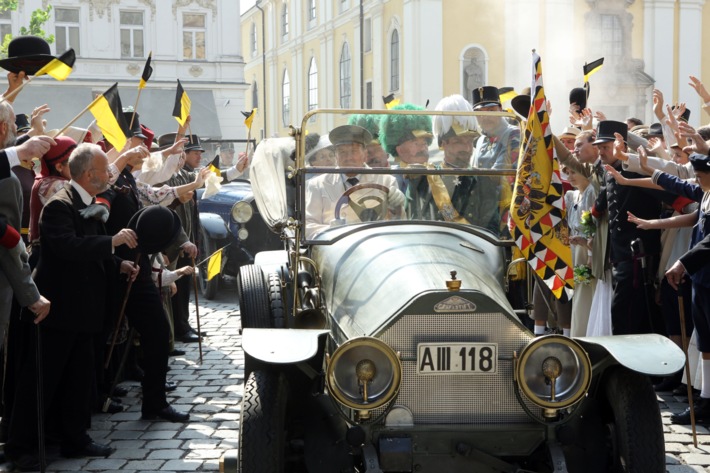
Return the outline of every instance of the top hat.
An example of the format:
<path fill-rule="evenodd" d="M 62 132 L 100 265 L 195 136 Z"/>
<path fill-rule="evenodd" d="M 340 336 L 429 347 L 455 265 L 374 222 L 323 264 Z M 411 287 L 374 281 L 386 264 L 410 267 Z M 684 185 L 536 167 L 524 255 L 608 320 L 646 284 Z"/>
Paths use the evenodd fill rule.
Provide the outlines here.
<path fill-rule="evenodd" d="M 649 126 L 649 130 L 647 136 L 650 137 L 664 137 L 661 123 L 656 122 L 658 123 L 654 123 Z"/>
<path fill-rule="evenodd" d="M 328 137 L 332 145 L 336 146 L 342 144 L 357 143 L 366 146 L 372 141 L 372 134 L 363 127 L 355 125 L 342 125 L 331 130 Z"/>
<path fill-rule="evenodd" d="M 579 87 L 577 88 L 573 88 L 570 92 L 569 99 L 570 105 L 575 104 L 579 106 L 580 110 L 587 108 L 588 91 L 584 88 Z"/>
<path fill-rule="evenodd" d="M 527 119 L 532 101 L 531 96 L 531 90 L 529 86 L 523 89 L 520 95 L 515 96 L 511 100 L 511 105 L 514 111 L 520 116 Z"/>
<path fill-rule="evenodd" d="M 48 63 L 55 58 L 51 54 L 49 44 L 42 38 L 35 36 L 17 36 L 8 44 L 8 58 L 0 60 L 0 67 L 14 73 L 18 73 L 23 71 L 28 75 L 33 75 Z"/>
<path fill-rule="evenodd" d="M 491 86 L 483 86 L 473 90 L 473 109 L 477 110 L 483 107 L 494 105 L 501 105 L 498 88 Z"/>
<path fill-rule="evenodd" d="M 201 145 L 199 136 L 195 135 L 189 135 L 185 137 L 188 138 L 188 142 L 185 143 L 184 150 L 185 152 L 194 151 L 200 151 L 204 152 L 205 150 Z"/>
<path fill-rule="evenodd" d="M 139 114 L 136 112 L 134 117 L 133 117 L 134 113 L 133 111 L 124 111 L 123 114 L 126 125 L 131 126 L 130 130 L 128 130 L 127 136 L 132 137 L 138 137 L 145 141 L 146 136 L 143 132 L 139 118 Z M 133 123 L 131 124 L 131 119 L 133 119 Z"/>
<path fill-rule="evenodd" d="M 628 127 L 626 123 L 612 120 L 605 120 L 599 122 L 597 129 L 597 138 L 593 144 L 595 145 L 611 141 L 615 141 L 614 133 L 619 133 L 625 142 L 627 141 Z"/>
<path fill-rule="evenodd" d="M 178 215 L 172 210 L 162 206 L 156 205 L 151 205 L 140 209 L 132 216 L 128 224 L 128 228 L 134 230 L 138 238 L 138 246 L 141 252 L 145 254 L 152 254 L 164 251 L 180 233 L 181 225 Z"/>
<path fill-rule="evenodd" d="M 691 163 L 694 170 L 704 172 L 710 172 L 710 156 L 698 153 L 694 153 L 690 155 L 689 159 Z"/>
<path fill-rule="evenodd" d="M 31 128 L 30 120 L 28 114 L 21 113 L 16 115 L 15 122 L 17 128 L 17 132 L 19 133 L 27 131 Z"/>

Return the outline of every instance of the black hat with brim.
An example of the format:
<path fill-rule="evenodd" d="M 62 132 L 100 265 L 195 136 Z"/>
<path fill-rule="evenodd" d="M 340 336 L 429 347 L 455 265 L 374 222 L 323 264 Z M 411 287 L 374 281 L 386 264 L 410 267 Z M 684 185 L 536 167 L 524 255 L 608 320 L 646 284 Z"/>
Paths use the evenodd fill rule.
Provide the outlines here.
<path fill-rule="evenodd" d="M 148 137 L 143 133 L 138 113 L 136 112 L 134 117 L 134 111 L 127 111 L 123 113 L 126 125 L 131 125 L 132 120 L 132 125 L 129 131 L 131 137 L 137 137 L 144 140 Z"/>
<path fill-rule="evenodd" d="M 600 121 L 597 128 L 597 139 L 593 144 L 595 145 L 611 141 L 615 141 L 615 133 L 619 133 L 625 142 L 627 141 L 628 129 L 627 123 L 611 120 Z"/>
<path fill-rule="evenodd" d="M 15 122 L 17 128 L 17 132 L 23 132 L 29 130 L 31 127 L 30 120 L 28 114 L 21 113 L 16 115 Z"/>
<path fill-rule="evenodd" d="M 587 106 L 588 93 L 586 89 L 578 87 L 579 88 L 573 88 L 570 92 L 569 99 L 570 105 L 575 104 L 579 106 L 580 110 L 585 109 Z"/>
<path fill-rule="evenodd" d="M 650 137 L 664 137 L 661 123 L 654 123 L 650 125 L 649 130 L 647 136 Z"/>
<path fill-rule="evenodd" d="M 56 58 L 51 53 L 49 45 L 44 39 L 36 36 L 19 36 L 10 41 L 8 48 L 8 57 L 4 59 L 0 60 L 0 67 L 11 72 L 16 73 L 23 71 L 29 76 L 33 75 L 48 63 Z"/>
<path fill-rule="evenodd" d="M 483 86 L 473 90 L 473 109 L 477 110 L 484 107 L 495 105 L 501 106 L 499 91 L 497 87 L 489 86 Z"/>
<path fill-rule="evenodd" d="M 181 229 L 181 224 L 178 215 L 172 209 L 158 205 L 151 205 L 141 209 L 134 214 L 128 223 L 128 227 L 136 232 L 138 243 L 138 248 L 145 254 L 152 254 L 164 251 L 177 237 Z"/>
<path fill-rule="evenodd" d="M 520 95 L 515 96 L 511 100 L 511 105 L 513 109 L 517 114 L 525 119 L 527 119 L 532 101 L 531 98 L 531 91 L 529 87 L 522 90 Z"/>
<path fill-rule="evenodd" d="M 194 151 L 200 151 L 204 152 L 205 150 L 201 145 L 199 136 L 195 135 L 189 135 L 185 138 L 188 138 L 188 142 L 185 144 L 184 148 L 185 152 Z"/>
<path fill-rule="evenodd" d="M 689 160 L 691 163 L 694 170 L 704 172 L 710 172 L 710 156 L 698 153 L 694 153 L 689 156 Z"/>

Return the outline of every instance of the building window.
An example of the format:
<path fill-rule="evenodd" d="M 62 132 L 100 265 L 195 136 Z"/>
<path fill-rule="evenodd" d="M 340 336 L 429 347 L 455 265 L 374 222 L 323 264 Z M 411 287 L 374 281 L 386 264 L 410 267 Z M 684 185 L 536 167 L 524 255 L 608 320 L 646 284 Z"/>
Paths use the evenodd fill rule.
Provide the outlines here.
<path fill-rule="evenodd" d="M 68 49 L 73 48 L 77 56 L 81 56 L 79 33 L 80 29 L 79 17 L 79 9 L 55 8 L 55 30 L 56 50 L 59 55 Z"/>
<path fill-rule="evenodd" d="M 623 54 L 623 49 L 624 35 L 620 20 L 618 15 L 608 14 L 600 14 L 602 50 L 604 55 L 613 57 L 614 58 L 620 58 Z"/>
<path fill-rule="evenodd" d="M 372 48 L 372 18 L 365 18 L 363 26 L 363 52 L 371 52 Z"/>
<path fill-rule="evenodd" d="M 206 19 L 205 15 L 201 14 L 183 13 L 183 59 L 195 59 L 202 60 L 206 59 L 206 47 L 205 43 L 206 31 Z"/>
<path fill-rule="evenodd" d="M 390 91 L 395 91 L 399 90 L 399 81 L 400 77 L 399 70 L 399 35 L 397 30 L 395 29 L 392 33 L 390 41 Z"/>
<path fill-rule="evenodd" d="M 309 111 L 318 107 L 318 72 L 316 63 L 315 58 L 312 58 L 310 64 L 308 72 L 308 109 Z"/>
<path fill-rule="evenodd" d="M 284 2 L 281 13 L 281 32 L 283 40 L 288 39 L 289 29 L 289 22 L 288 5 Z"/>
<path fill-rule="evenodd" d="M 252 84 L 252 109 L 257 108 L 258 108 L 258 85 L 256 81 L 255 80 Z"/>
<path fill-rule="evenodd" d="M 11 14 L 11 10 L 6 10 L 1 12 L 0 13 L 0 42 L 3 42 L 5 37 L 8 35 L 12 35 Z"/>
<path fill-rule="evenodd" d="M 257 28 L 255 23 L 252 23 L 251 27 L 250 42 L 250 47 L 251 53 L 253 57 L 257 55 L 258 49 L 258 45 Z"/>
<path fill-rule="evenodd" d="M 120 24 L 121 58 L 141 58 L 145 57 L 144 48 L 144 31 L 143 12 L 136 12 L 120 11 Z"/>
<path fill-rule="evenodd" d="M 372 109 L 373 107 L 373 86 L 372 81 L 367 81 L 365 84 L 365 108 L 368 109 Z"/>
<path fill-rule="evenodd" d="M 318 0 L 309 0 L 308 3 L 308 17 L 309 21 L 314 21 L 316 18 L 316 1 Z"/>
<path fill-rule="evenodd" d="M 342 13 L 348 10 L 348 0 L 339 0 L 339 12 Z"/>
<path fill-rule="evenodd" d="M 287 70 L 284 70 L 282 85 L 282 122 L 284 127 L 287 127 L 290 123 L 290 80 L 289 75 Z"/>
<path fill-rule="evenodd" d="M 346 41 L 343 45 L 340 58 L 340 104 L 341 108 L 350 108 L 351 104 L 351 59 L 347 42 Z"/>

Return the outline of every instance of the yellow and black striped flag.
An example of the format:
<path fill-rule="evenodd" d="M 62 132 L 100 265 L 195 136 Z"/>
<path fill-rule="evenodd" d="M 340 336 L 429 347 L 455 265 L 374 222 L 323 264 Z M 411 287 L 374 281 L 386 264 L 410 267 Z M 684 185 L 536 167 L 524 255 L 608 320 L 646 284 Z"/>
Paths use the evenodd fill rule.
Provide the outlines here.
<path fill-rule="evenodd" d="M 387 110 L 391 109 L 396 106 L 400 103 L 399 99 L 395 98 L 394 94 L 391 94 L 387 96 L 383 96 L 383 101 Z"/>
<path fill-rule="evenodd" d="M 513 87 L 504 87 L 498 89 L 499 94 L 500 102 L 503 103 L 510 100 L 518 95 L 515 91 Z"/>
<path fill-rule="evenodd" d="M 124 130 L 128 130 L 128 125 L 125 121 L 121 102 L 117 87 L 117 82 L 105 92 L 94 100 L 88 107 L 95 119 L 98 126 L 106 139 L 116 150 L 121 151 L 127 140 Z"/>
<path fill-rule="evenodd" d="M 207 166 L 213 173 L 219 177 L 221 177 L 221 172 L 219 168 L 219 155 L 217 155 Z"/>
<path fill-rule="evenodd" d="M 601 69 L 604 61 L 603 57 L 590 63 L 584 65 L 583 69 L 584 75 L 584 81 L 586 84 L 589 80 L 589 77 Z"/>
<path fill-rule="evenodd" d="M 177 86 L 175 102 L 172 114 L 176 119 L 181 126 L 184 125 L 186 120 L 190 113 L 191 102 L 187 94 L 178 79 L 177 82 Z"/>
<path fill-rule="evenodd" d="M 221 270 L 222 252 L 222 248 L 210 256 L 207 265 L 207 279 L 208 281 L 220 274 Z"/>
<path fill-rule="evenodd" d="M 70 74 L 76 59 L 75 53 L 73 49 L 69 49 L 59 57 L 53 59 L 34 74 L 37 77 L 43 75 L 49 75 L 59 81 L 64 81 Z"/>
<path fill-rule="evenodd" d="M 245 118 L 244 123 L 247 127 L 249 131 L 251 129 L 254 117 L 257 111 L 257 108 L 255 108 L 250 111 L 241 111 Z"/>
<path fill-rule="evenodd" d="M 151 64 L 152 50 L 148 56 L 147 60 L 144 67 L 140 82 L 138 88 L 141 89 L 145 88 L 146 85 L 152 74 L 153 70 Z"/>

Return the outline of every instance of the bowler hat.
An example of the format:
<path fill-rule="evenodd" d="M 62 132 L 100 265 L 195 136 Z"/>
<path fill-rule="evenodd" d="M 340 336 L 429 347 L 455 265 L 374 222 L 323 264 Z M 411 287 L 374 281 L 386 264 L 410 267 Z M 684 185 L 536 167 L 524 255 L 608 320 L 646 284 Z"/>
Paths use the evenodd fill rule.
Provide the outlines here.
<path fill-rule="evenodd" d="M 368 145 L 372 140 L 372 134 L 363 127 L 355 125 L 342 125 L 331 130 L 328 136 L 331 143 L 335 146 L 342 144 L 356 143 L 361 144 L 364 146 Z"/>
<path fill-rule="evenodd" d="M 532 101 L 531 100 L 531 90 L 529 86 L 523 89 L 520 95 L 515 96 L 511 100 L 511 105 L 513 109 L 518 115 L 527 119 Z"/>
<path fill-rule="evenodd" d="M 649 130 L 647 136 L 650 137 L 664 137 L 661 123 L 654 123 L 650 125 Z"/>
<path fill-rule="evenodd" d="M 595 145 L 611 141 L 615 141 L 614 133 L 619 133 L 625 142 L 627 141 L 628 127 L 626 123 L 612 120 L 605 120 L 599 122 L 597 130 L 597 139 L 593 144 Z"/>
<path fill-rule="evenodd" d="M 21 113 L 16 115 L 15 122 L 17 128 L 17 132 L 19 133 L 27 131 L 31 128 L 30 120 L 28 114 Z"/>
<path fill-rule="evenodd" d="M 704 172 L 710 172 L 710 156 L 698 153 L 694 153 L 690 155 L 689 159 L 691 163 L 694 170 Z"/>
<path fill-rule="evenodd" d="M 8 58 L 0 60 L 0 67 L 14 73 L 18 73 L 23 71 L 28 75 L 33 75 L 49 62 L 55 58 L 51 54 L 49 44 L 42 38 L 35 36 L 19 36 L 10 41 L 8 48 Z"/>
<path fill-rule="evenodd" d="M 201 145 L 199 136 L 195 135 L 187 135 L 188 141 L 184 147 L 185 152 L 194 151 L 206 151 Z"/>
<path fill-rule="evenodd" d="M 587 108 L 588 91 L 584 88 L 579 87 L 577 88 L 573 88 L 570 92 L 569 99 L 570 105 L 575 104 L 579 106 L 580 110 Z"/>
<path fill-rule="evenodd" d="M 501 105 L 499 92 L 497 87 L 489 86 L 483 86 L 473 90 L 473 109 L 477 110 L 483 107 L 494 105 Z"/>
<path fill-rule="evenodd" d="M 139 250 L 146 254 L 152 254 L 164 251 L 173 241 L 178 235 L 181 228 L 181 224 L 178 215 L 172 210 L 166 207 L 155 205 L 151 205 L 141 209 L 132 216 L 128 224 L 128 228 L 134 230 L 137 236 Z"/>

